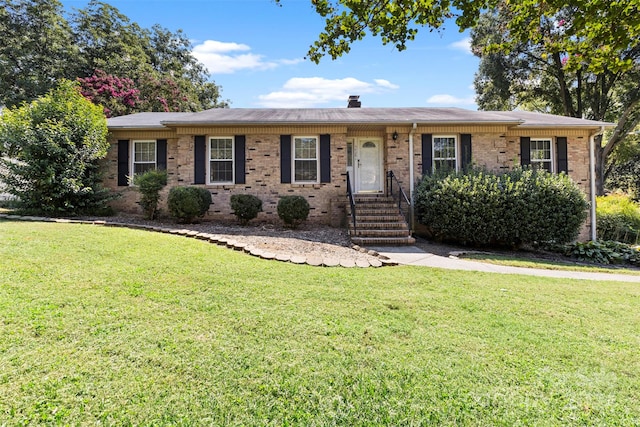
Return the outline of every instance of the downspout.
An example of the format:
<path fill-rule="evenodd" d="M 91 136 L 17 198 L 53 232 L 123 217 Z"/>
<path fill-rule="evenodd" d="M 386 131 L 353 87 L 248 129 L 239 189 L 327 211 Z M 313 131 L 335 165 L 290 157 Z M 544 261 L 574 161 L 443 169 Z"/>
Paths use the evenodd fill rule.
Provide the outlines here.
<path fill-rule="evenodd" d="M 596 212 L 596 194 L 595 165 L 595 136 L 603 134 L 605 130 L 604 126 L 601 126 L 600 130 L 590 135 L 589 143 L 590 145 L 590 157 L 590 197 L 591 201 L 590 206 L 591 232 L 591 241 L 597 241 Z"/>
<path fill-rule="evenodd" d="M 409 133 L 409 168 L 410 166 L 409 175 L 409 189 L 410 211 L 410 228 L 412 232 L 414 229 L 414 186 L 415 188 L 414 179 L 414 145 L 413 136 L 415 131 L 417 127 L 417 123 L 413 123 L 412 127 Z"/>

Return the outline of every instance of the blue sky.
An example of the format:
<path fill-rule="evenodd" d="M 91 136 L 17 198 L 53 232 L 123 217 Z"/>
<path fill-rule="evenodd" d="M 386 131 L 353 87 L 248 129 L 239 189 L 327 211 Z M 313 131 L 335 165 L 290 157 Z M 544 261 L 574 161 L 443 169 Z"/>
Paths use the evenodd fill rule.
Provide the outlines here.
<path fill-rule="evenodd" d="M 221 85 L 223 98 L 231 100 L 231 108 L 282 107 L 346 107 L 348 95 L 359 95 L 363 107 L 423 107 L 452 106 L 470 109 L 477 109 L 474 100 L 473 79 L 479 61 L 468 50 L 468 34 L 460 32 L 452 22 L 440 34 L 423 29 L 405 51 L 399 52 L 391 45 L 382 45 L 379 39 L 370 36 L 354 44 L 350 53 L 336 60 L 325 57 L 318 66 L 303 58 L 325 24 L 312 8 L 310 0 L 282 0 L 280 7 L 270 0 L 113 0 L 107 2 L 141 26 L 149 28 L 156 23 L 173 31 L 180 29 L 192 40 L 195 56 L 208 67 L 216 84 Z M 84 8 L 89 0 L 62 0 L 65 9 Z"/>

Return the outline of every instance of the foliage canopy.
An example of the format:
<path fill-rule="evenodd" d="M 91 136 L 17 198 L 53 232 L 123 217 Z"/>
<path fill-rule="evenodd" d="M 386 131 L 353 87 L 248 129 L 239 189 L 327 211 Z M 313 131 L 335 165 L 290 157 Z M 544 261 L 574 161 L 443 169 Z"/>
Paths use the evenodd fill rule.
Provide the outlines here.
<path fill-rule="evenodd" d="M 90 1 L 86 7 L 70 13 L 68 21 L 59 0 L 0 0 L 3 6 L 0 10 L 0 31 L 14 36 L 6 38 L 0 48 L 0 105 L 12 106 L 31 101 L 55 86 L 60 79 L 80 80 L 90 99 L 105 106 L 107 115 L 143 111 L 196 111 L 208 108 L 228 106 L 228 102 L 220 98 L 220 87 L 211 82 L 209 72 L 191 53 L 191 41 L 182 31 L 172 32 L 158 25 L 146 29 L 131 21 L 114 7 L 96 0 Z M 130 98 L 121 99 L 118 82 L 128 81 L 125 88 L 138 94 L 137 102 L 132 103 Z M 94 92 L 108 87 L 97 96 Z"/>
<path fill-rule="evenodd" d="M 441 30 L 449 20 L 454 20 L 460 30 L 472 28 L 478 20 L 482 11 L 501 5 L 513 11 L 513 19 L 505 25 L 512 37 L 512 41 L 494 46 L 507 52 L 515 44 L 531 40 L 537 43 L 544 43 L 547 52 L 565 52 L 571 56 L 571 67 L 579 67 L 586 64 L 590 70 L 596 72 L 605 68 L 616 71 L 631 68 L 632 62 L 622 54 L 632 45 L 637 45 L 640 35 L 640 17 L 637 0 L 593 0 L 586 2 L 579 0 L 374 0 L 311 0 L 316 12 L 325 19 L 325 27 L 309 50 L 308 57 L 316 63 L 327 53 L 334 59 L 350 51 L 352 43 L 362 39 L 369 33 L 380 37 L 383 44 L 391 43 L 399 50 L 406 49 L 407 42 L 413 40 L 420 29 L 425 27 L 430 31 Z M 562 37 L 550 38 L 541 30 L 541 23 L 548 21 L 559 22 L 566 10 L 572 12 L 572 20 L 564 26 Z"/>

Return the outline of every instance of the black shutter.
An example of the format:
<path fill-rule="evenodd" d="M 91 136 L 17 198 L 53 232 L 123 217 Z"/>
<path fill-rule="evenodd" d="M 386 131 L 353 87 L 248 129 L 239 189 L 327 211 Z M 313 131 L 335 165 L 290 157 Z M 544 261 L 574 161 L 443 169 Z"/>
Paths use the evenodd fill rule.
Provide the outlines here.
<path fill-rule="evenodd" d="M 156 155 L 157 153 L 157 170 L 167 170 L 167 139 L 158 139 L 156 144 L 157 150 Z"/>
<path fill-rule="evenodd" d="M 432 151 L 432 134 L 422 134 L 422 175 L 428 175 L 432 173 L 433 154 Z"/>
<path fill-rule="evenodd" d="M 472 160 L 472 141 L 471 134 L 461 134 L 461 168 L 464 172 L 468 170 Z"/>
<path fill-rule="evenodd" d="M 320 183 L 331 183 L 331 159 L 330 137 L 329 133 L 324 135 L 320 135 Z"/>
<path fill-rule="evenodd" d="M 521 137 L 520 139 L 520 143 L 521 165 L 523 166 L 530 165 L 531 162 L 530 157 L 530 137 Z"/>
<path fill-rule="evenodd" d="M 194 184 L 206 184 L 206 136 L 194 136 Z"/>
<path fill-rule="evenodd" d="M 235 171 L 234 184 L 246 184 L 246 156 L 245 151 L 246 143 L 246 139 L 245 135 L 236 135 L 234 145 L 234 155 Z"/>
<path fill-rule="evenodd" d="M 117 186 L 128 186 L 129 184 L 128 178 L 130 174 L 129 169 L 129 140 L 118 140 L 118 144 L 117 175 Z"/>
<path fill-rule="evenodd" d="M 280 138 L 281 174 L 281 183 L 291 183 L 291 135 L 281 135 Z"/>
<path fill-rule="evenodd" d="M 559 173 L 563 172 L 568 173 L 568 156 L 567 137 L 556 137 L 557 159 L 557 172 Z"/>

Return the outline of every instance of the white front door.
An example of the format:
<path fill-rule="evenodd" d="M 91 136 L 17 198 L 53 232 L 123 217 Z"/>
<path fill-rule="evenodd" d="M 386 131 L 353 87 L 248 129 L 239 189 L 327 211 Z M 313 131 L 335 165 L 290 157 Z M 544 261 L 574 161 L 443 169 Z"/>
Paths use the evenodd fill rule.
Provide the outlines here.
<path fill-rule="evenodd" d="M 382 139 L 374 138 L 359 138 L 357 141 L 356 160 L 355 164 L 356 172 L 356 192 L 382 192 L 384 183 L 383 172 Z"/>

